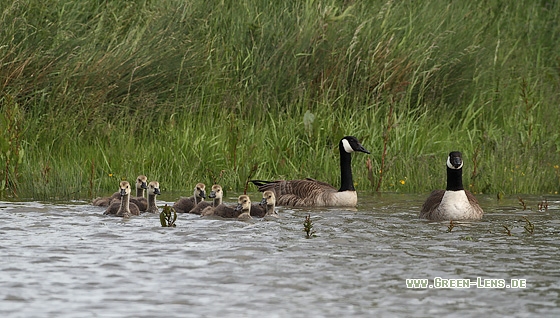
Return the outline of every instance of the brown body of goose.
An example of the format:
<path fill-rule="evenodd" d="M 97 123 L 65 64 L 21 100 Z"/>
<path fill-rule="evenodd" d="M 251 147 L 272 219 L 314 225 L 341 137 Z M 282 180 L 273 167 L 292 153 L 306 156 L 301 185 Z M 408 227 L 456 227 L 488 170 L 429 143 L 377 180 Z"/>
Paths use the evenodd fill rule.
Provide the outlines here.
<path fill-rule="evenodd" d="M 275 196 L 273 191 L 267 190 L 262 193 L 262 201 L 258 204 L 252 204 L 251 211 L 251 216 L 260 218 L 269 216 L 274 217 L 279 217 L 275 210 L 276 201 Z"/>
<path fill-rule="evenodd" d="M 474 195 L 463 187 L 462 178 L 462 170 L 463 164 L 462 155 L 459 151 L 454 151 L 449 154 L 447 161 L 447 185 L 446 190 L 434 190 L 428 197 L 423 205 L 419 214 L 419 218 L 437 221 L 448 221 L 452 220 L 456 221 L 465 220 L 477 220 L 483 218 L 483 211 Z"/>
<path fill-rule="evenodd" d="M 111 203 L 103 214 L 108 215 L 115 215 L 120 217 L 124 217 L 126 218 L 132 215 L 139 215 L 140 211 L 136 205 L 130 202 L 130 196 L 131 190 L 129 182 L 125 181 L 121 181 L 119 186 L 120 190 L 119 192 L 121 196 L 120 201 Z"/>
<path fill-rule="evenodd" d="M 194 189 L 193 196 L 182 198 L 174 203 L 173 207 L 177 213 L 187 213 L 193 209 L 199 202 L 204 201 L 205 196 L 205 185 L 202 183 L 197 183 Z"/>
<path fill-rule="evenodd" d="M 112 203 L 117 202 L 114 200 L 120 200 L 121 196 L 120 192 L 115 192 L 114 194 L 108 197 L 98 197 L 92 201 L 92 205 L 97 206 L 108 206 Z M 138 175 L 136 182 L 136 197 L 143 197 L 145 188 L 147 190 L 147 177 L 143 175 Z M 134 202 L 134 200 L 130 199 Z M 146 204 L 147 206 L 147 201 Z"/>
<path fill-rule="evenodd" d="M 223 195 L 223 191 L 221 186 L 217 184 L 215 184 L 214 186 L 213 184 L 211 191 L 208 196 L 208 197 L 214 199 L 210 202 L 211 201 L 202 201 L 200 202 L 194 207 L 188 212 L 190 213 L 200 215 L 201 215 L 202 211 L 208 207 L 215 207 L 221 204 L 222 204 Z"/>
<path fill-rule="evenodd" d="M 156 195 L 157 195 L 161 194 L 159 186 L 159 182 L 155 181 L 151 181 L 148 185 L 147 194 L 147 203 L 148 201 L 146 212 L 153 213 L 159 213 L 159 210 L 156 204 Z"/>
<path fill-rule="evenodd" d="M 360 143 L 356 137 L 350 136 L 346 136 L 340 140 L 339 145 L 341 182 L 341 186 L 338 190 L 330 184 L 312 179 L 266 181 L 258 180 L 251 180 L 258 188 L 262 192 L 269 190 L 274 192 L 276 199 L 276 204 L 282 206 L 322 206 L 355 207 L 357 204 L 357 194 L 353 182 L 351 164 L 351 152 L 359 152 L 370 153 Z"/>
<path fill-rule="evenodd" d="M 251 201 L 247 195 L 242 195 L 238 197 L 238 204 L 235 206 L 231 206 L 223 204 L 223 203 L 215 207 L 208 207 L 204 209 L 201 215 L 204 216 L 214 216 L 224 218 L 237 218 L 245 212 L 250 212 L 251 208 Z"/>

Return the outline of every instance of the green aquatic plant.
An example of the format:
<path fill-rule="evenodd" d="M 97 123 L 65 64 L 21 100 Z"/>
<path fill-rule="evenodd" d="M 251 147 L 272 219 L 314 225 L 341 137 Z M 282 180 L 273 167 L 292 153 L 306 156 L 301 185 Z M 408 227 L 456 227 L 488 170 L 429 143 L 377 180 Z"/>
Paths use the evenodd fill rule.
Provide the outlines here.
<path fill-rule="evenodd" d="M 527 206 L 524 200 L 520 197 L 518 197 L 519 204 L 520 204 L 523 210 L 526 210 L 527 208 Z"/>
<path fill-rule="evenodd" d="M 452 221 L 454 220 L 450 220 L 450 222 L 447 228 L 447 231 L 448 233 L 452 232 L 452 231 L 455 227 L 455 223 Z"/>
<path fill-rule="evenodd" d="M 512 236 L 511 230 L 508 226 L 504 225 L 502 225 L 505 230 L 505 232 L 508 236 Z"/>
<path fill-rule="evenodd" d="M 306 234 L 306 238 L 308 239 L 316 236 L 315 234 L 315 230 L 313 230 L 313 224 L 309 214 L 308 214 L 305 219 L 303 225 L 304 223 L 304 231 Z"/>
<path fill-rule="evenodd" d="M 523 219 L 525 222 L 524 228 L 525 232 L 531 235 L 535 233 L 534 232 L 535 228 L 533 223 L 525 216 L 523 216 Z"/>
<path fill-rule="evenodd" d="M 161 213 L 160 214 L 160 220 L 162 227 L 174 227 L 176 226 L 175 222 L 177 218 L 177 214 L 174 208 L 170 207 L 166 203 Z"/>

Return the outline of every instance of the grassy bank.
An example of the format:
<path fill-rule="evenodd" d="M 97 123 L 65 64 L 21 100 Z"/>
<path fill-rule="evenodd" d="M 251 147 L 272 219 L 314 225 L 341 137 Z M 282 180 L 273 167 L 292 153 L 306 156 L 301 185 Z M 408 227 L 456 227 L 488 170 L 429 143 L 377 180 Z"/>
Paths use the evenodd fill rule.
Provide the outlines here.
<path fill-rule="evenodd" d="M 426 192 L 444 186 L 446 154 L 453 149 L 465 153 L 465 183 L 477 193 L 554 193 L 559 190 L 560 140 L 557 126 L 560 121 L 560 42 L 560 6 L 559 2 L 450 1 L 371 1 L 367 3 L 342 1 L 287 1 L 264 3 L 249 0 L 232 3 L 219 0 L 209 6 L 207 1 L 41 1 L 29 0 L 0 5 L 0 84 L 3 90 L 0 99 L 0 195 L 39 199 L 60 198 L 90 198 L 116 189 L 119 180 L 142 174 L 159 181 L 164 190 L 188 190 L 197 182 L 219 182 L 228 189 L 242 192 L 247 176 L 263 179 L 312 177 L 339 184 L 337 142 L 343 135 L 356 135 L 372 155 L 354 155 L 354 178 L 359 190 L 376 191 Z M 371 159 L 371 180 L 366 162 Z"/>

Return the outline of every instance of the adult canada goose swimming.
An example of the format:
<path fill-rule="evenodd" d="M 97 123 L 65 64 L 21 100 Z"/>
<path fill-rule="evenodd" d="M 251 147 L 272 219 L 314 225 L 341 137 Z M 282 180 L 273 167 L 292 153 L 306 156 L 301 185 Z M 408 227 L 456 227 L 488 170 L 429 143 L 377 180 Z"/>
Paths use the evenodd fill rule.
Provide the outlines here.
<path fill-rule="evenodd" d="M 244 208 L 250 212 L 250 208 L 251 202 L 247 195 L 242 195 L 238 197 L 238 203 L 236 206 L 232 206 L 224 204 L 223 203 L 215 207 L 207 207 L 202 211 L 201 216 L 215 216 L 223 218 L 237 218 L 241 215 L 244 210 Z"/>
<path fill-rule="evenodd" d="M 202 201 L 200 202 L 194 207 L 189 211 L 189 213 L 196 214 L 200 215 L 205 208 L 210 207 L 215 207 L 221 204 L 222 203 L 223 195 L 223 191 L 221 186 L 215 183 L 212 187 L 211 191 L 208 196 L 208 197 L 213 199 L 212 202 L 208 201 Z"/>
<path fill-rule="evenodd" d="M 357 194 L 353 184 L 351 164 L 351 153 L 356 151 L 371 154 L 360 143 L 356 137 L 350 136 L 346 136 L 340 140 L 339 144 L 340 160 L 341 186 L 338 190 L 330 184 L 309 178 L 297 180 L 285 180 L 271 181 L 251 180 L 258 188 L 262 192 L 269 190 L 274 192 L 276 199 L 276 204 L 282 206 L 328 206 L 355 207 L 357 204 Z"/>
<path fill-rule="evenodd" d="M 187 213 L 196 206 L 199 202 L 204 201 L 205 196 L 205 185 L 202 183 L 197 183 L 194 189 L 193 196 L 188 197 L 179 199 L 178 201 L 174 203 L 173 207 L 177 213 Z"/>
<path fill-rule="evenodd" d="M 252 204 L 250 213 L 252 217 L 257 217 L 261 218 L 266 216 L 279 217 L 275 210 L 276 201 L 275 196 L 273 191 L 267 190 L 262 193 L 262 201 L 258 204 Z"/>
<path fill-rule="evenodd" d="M 147 203 L 148 201 L 146 212 L 153 213 L 159 213 L 158 206 L 157 208 L 156 201 L 156 195 L 157 195 L 161 194 L 159 186 L 159 182 L 155 181 L 151 181 L 148 185 L 147 194 L 148 198 L 147 199 Z"/>
<path fill-rule="evenodd" d="M 463 187 L 462 178 L 462 172 L 463 162 L 461 152 L 454 151 L 449 154 L 447 161 L 447 185 L 446 190 L 433 190 L 423 205 L 418 218 L 423 218 L 436 221 L 453 220 L 474 220 L 481 219 L 483 215 L 483 211 L 474 195 Z"/>
<path fill-rule="evenodd" d="M 110 204 L 107 209 L 104 213 L 106 215 L 114 215 L 127 218 L 133 215 L 139 215 L 140 212 L 137 206 L 129 201 L 130 197 L 131 189 L 130 185 L 128 181 L 121 181 L 119 186 L 120 190 L 119 192 L 121 196 L 120 202 L 119 200 Z"/>
<path fill-rule="evenodd" d="M 121 196 L 120 191 L 116 192 L 112 195 L 108 197 L 99 197 L 95 199 L 92 201 L 92 205 L 97 206 L 109 206 L 112 202 L 113 204 L 113 200 L 121 200 Z M 143 197 L 144 191 L 144 189 L 147 189 L 147 177 L 143 175 L 139 175 L 137 178 L 136 183 L 136 196 L 139 197 Z M 146 205 L 147 207 L 147 203 L 146 201 Z"/>

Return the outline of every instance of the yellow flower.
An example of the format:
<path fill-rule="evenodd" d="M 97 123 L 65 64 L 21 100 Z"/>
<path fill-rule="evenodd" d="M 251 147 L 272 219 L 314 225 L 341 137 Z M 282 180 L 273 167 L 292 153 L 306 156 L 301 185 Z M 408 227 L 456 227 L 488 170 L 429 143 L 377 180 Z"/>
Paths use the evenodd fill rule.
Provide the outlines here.
<path fill-rule="evenodd" d="M 113 177 L 113 174 L 111 173 L 108 174 L 109 177 Z"/>
<path fill-rule="evenodd" d="M 554 165 L 554 169 L 559 169 L 559 165 Z"/>
<path fill-rule="evenodd" d="M 405 180 L 401 180 L 399 181 L 401 185 L 404 185 L 405 184 Z"/>

